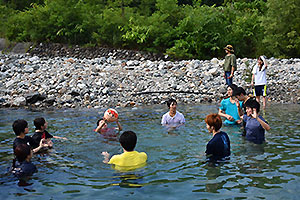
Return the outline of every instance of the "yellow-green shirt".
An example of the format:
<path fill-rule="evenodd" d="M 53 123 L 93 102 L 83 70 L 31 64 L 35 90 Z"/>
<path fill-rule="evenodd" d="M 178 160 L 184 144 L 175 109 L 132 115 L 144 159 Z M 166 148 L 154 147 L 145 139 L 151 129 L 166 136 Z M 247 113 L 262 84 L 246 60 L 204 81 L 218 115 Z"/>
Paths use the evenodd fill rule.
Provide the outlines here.
<path fill-rule="evenodd" d="M 109 160 L 108 164 L 113 164 L 117 166 L 128 167 L 141 165 L 147 161 L 147 154 L 143 152 L 132 151 L 130 152 L 125 152 L 119 155 L 115 155 Z"/>
<path fill-rule="evenodd" d="M 235 71 L 237 68 L 236 60 L 236 56 L 233 54 L 227 54 L 225 57 L 224 65 L 223 68 L 225 72 L 231 72 L 231 69 L 233 66 Z"/>

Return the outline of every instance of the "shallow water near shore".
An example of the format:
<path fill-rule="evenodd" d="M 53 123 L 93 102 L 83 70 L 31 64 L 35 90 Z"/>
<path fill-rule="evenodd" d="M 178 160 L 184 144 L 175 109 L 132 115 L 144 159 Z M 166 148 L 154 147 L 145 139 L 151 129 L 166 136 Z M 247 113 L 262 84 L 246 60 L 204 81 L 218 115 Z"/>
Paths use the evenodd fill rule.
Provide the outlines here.
<path fill-rule="evenodd" d="M 176 131 L 168 131 L 160 126 L 161 117 L 167 110 L 165 105 L 148 106 L 133 108 L 118 108 L 121 123 L 124 130 L 132 130 L 136 132 L 138 137 L 137 151 L 145 151 L 148 155 L 147 165 L 142 168 L 128 172 L 118 172 L 102 162 L 101 151 L 108 151 L 112 155 L 122 153 L 121 148 L 116 138 L 104 138 L 92 130 L 96 127 L 96 121 L 105 109 L 58 110 L 38 111 L 4 109 L 0 110 L 0 141 L 1 199 L 86 199 L 90 198 L 105 199 L 224 199 L 232 198 L 244 199 L 298 199 L 300 186 L 300 105 L 270 105 L 262 114 L 271 126 L 271 130 L 266 134 L 266 143 L 262 145 L 256 145 L 245 141 L 241 134 L 240 128 L 236 126 L 223 126 L 222 130 L 228 133 L 231 141 L 231 158 L 229 162 L 213 167 L 203 162 L 205 158 L 204 154 L 206 145 L 212 136 L 207 132 L 204 119 L 207 114 L 217 112 L 218 105 L 178 105 L 178 110 L 184 114 L 187 124 Z M 39 171 L 27 181 L 31 186 L 20 187 L 16 178 L 7 171 L 13 158 L 12 145 L 14 137 L 11 125 L 15 119 L 22 118 L 29 122 L 30 131 L 29 136 L 33 131 L 33 119 L 43 116 L 49 123 L 48 131 L 53 135 L 68 137 L 68 141 L 53 139 L 54 147 L 48 154 L 35 156 L 32 161 L 37 167 Z"/>

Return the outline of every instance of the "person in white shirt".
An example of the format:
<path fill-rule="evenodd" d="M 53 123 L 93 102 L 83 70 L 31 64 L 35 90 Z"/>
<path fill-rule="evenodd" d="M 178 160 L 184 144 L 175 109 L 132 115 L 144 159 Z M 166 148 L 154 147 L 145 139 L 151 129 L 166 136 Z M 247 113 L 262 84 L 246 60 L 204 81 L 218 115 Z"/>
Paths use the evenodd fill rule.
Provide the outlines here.
<path fill-rule="evenodd" d="M 167 101 L 167 105 L 169 109 L 169 112 L 165 113 L 162 118 L 161 124 L 168 127 L 178 127 L 182 125 L 184 125 L 185 121 L 184 115 L 178 111 L 176 110 L 177 106 L 177 104 L 176 100 L 172 99 L 170 99 Z"/>
<path fill-rule="evenodd" d="M 254 67 L 252 71 L 252 78 L 251 85 L 254 86 L 254 90 L 253 91 L 255 97 L 256 95 L 256 99 L 259 103 L 260 101 L 260 96 L 263 96 L 263 105 L 264 109 L 266 106 L 266 102 L 267 88 L 266 90 L 267 85 L 266 74 L 267 64 L 266 60 L 264 56 L 260 56 L 258 59 L 257 63 Z"/>

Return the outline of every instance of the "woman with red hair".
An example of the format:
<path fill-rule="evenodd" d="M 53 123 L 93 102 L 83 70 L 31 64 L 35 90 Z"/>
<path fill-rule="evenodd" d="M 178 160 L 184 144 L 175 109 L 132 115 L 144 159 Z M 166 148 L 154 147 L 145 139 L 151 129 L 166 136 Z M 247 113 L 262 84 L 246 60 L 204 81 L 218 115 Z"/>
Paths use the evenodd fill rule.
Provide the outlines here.
<path fill-rule="evenodd" d="M 209 141 L 206 147 L 206 156 L 209 161 L 222 161 L 228 159 L 229 159 L 230 153 L 230 141 L 228 136 L 226 132 L 220 131 L 220 129 L 222 126 L 222 120 L 219 114 L 210 114 L 205 117 L 206 126 L 209 132 L 213 134 L 213 138 Z"/>

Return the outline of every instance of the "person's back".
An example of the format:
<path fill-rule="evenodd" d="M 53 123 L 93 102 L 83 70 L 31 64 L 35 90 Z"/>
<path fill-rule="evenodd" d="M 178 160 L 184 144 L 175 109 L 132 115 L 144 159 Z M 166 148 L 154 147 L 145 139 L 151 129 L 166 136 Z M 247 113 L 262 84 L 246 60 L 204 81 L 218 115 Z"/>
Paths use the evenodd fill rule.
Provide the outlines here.
<path fill-rule="evenodd" d="M 220 129 L 222 125 L 222 120 L 219 114 L 210 114 L 205 117 L 206 126 L 209 132 L 213 134 L 213 138 L 209 141 L 206 147 L 206 156 L 208 160 L 209 161 L 214 162 L 218 161 L 222 161 L 226 159 L 229 159 L 230 153 L 231 155 L 230 146 L 230 140 L 226 132 L 220 131 Z"/>
<path fill-rule="evenodd" d="M 123 148 L 124 153 L 123 153 L 119 155 L 114 155 L 109 161 L 109 153 L 105 152 L 102 152 L 102 155 L 104 155 L 104 163 L 115 165 L 117 167 L 132 167 L 131 169 L 137 168 L 141 166 L 146 163 L 147 159 L 147 154 L 143 152 L 138 152 L 134 150 L 135 146 L 136 146 L 137 138 L 136 134 L 132 131 L 126 131 L 120 136 L 119 141 L 120 143 Z"/>
<path fill-rule="evenodd" d="M 13 149 L 14 151 L 16 147 L 21 144 L 25 144 L 29 146 L 32 146 L 33 144 L 32 138 L 30 136 L 26 136 L 23 138 L 16 137 L 13 142 Z"/>
<path fill-rule="evenodd" d="M 212 161 L 217 161 L 225 159 L 225 158 L 230 156 L 231 152 L 230 151 L 230 141 L 228 136 L 226 132 L 220 131 L 219 133 L 215 134 L 213 138 L 208 142 L 206 149 L 206 154 L 208 155 L 208 159 Z"/>
<path fill-rule="evenodd" d="M 146 153 L 142 152 L 132 151 L 128 152 L 125 152 L 119 155 L 114 155 L 110 160 L 108 163 L 108 164 L 112 164 L 125 167 L 134 166 L 140 165 L 146 162 L 147 158 L 147 157 Z"/>

